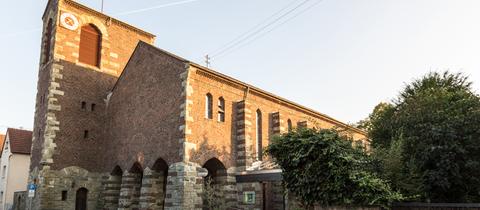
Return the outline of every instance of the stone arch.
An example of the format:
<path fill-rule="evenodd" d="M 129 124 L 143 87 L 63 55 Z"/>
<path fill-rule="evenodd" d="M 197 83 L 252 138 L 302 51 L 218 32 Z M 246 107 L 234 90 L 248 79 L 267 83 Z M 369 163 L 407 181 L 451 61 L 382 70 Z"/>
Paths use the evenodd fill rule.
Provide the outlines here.
<path fill-rule="evenodd" d="M 120 192 L 119 205 L 118 205 L 120 209 L 139 209 L 140 196 L 141 192 L 143 174 L 144 170 L 139 162 L 135 162 L 128 171 L 125 171 L 122 178 L 122 182 Z"/>
<path fill-rule="evenodd" d="M 143 175 L 141 195 L 140 201 L 140 205 L 141 209 L 163 209 L 165 201 L 168 171 L 169 166 L 167 162 L 163 158 L 159 158 L 151 165 L 151 169 L 147 167 L 144 171 Z"/>
<path fill-rule="evenodd" d="M 107 27 L 105 24 L 105 23 L 94 17 L 85 15 L 83 15 L 79 17 L 80 25 L 86 25 L 88 24 L 95 25 L 97 28 L 105 38 L 108 38 L 108 32 Z M 80 34 L 80 31 L 77 32 Z"/>
<path fill-rule="evenodd" d="M 203 167 L 208 171 L 208 175 L 204 177 L 204 189 L 202 198 L 203 200 L 203 209 L 209 209 L 224 208 L 227 204 L 228 192 L 227 191 L 228 187 L 227 176 L 227 170 L 224 165 L 218 158 L 212 158 L 204 163 Z"/>
<path fill-rule="evenodd" d="M 116 165 L 111 172 L 110 175 L 105 183 L 105 209 L 114 210 L 118 209 L 118 205 L 120 196 L 120 193 L 122 181 L 123 171 L 120 166 Z"/>

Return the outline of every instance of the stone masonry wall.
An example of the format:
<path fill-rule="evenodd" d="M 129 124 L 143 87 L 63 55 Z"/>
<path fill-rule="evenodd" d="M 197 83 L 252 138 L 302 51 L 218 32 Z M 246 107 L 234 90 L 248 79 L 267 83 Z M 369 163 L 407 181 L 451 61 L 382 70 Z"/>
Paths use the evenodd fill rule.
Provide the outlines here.
<path fill-rule="evenodd" d="M 180 115 L 180 107 L 184 102 L 184 98 L 181 94 L 183 89 L 180 74 L 185 72 L 185 64 L 177 59 L 146 43 L 140 43 L 130 61 L 109 97 L 107 113 L 106 130 L 106 139 L 109 139 L 107 149 L 102 151 L 105 155 L 103 161 L 105 169 L 111 171 L 117 164 L 123 170 L 129 169 L 136 161 L 144 168 L 152 166 L 157 159 L 161 158 L 168 164 L 183 161 L 183 157 L 179 152 L 183 146 L 178 141 L 184 138 L 184 133 L 179 129 L 184 123 Z"/>

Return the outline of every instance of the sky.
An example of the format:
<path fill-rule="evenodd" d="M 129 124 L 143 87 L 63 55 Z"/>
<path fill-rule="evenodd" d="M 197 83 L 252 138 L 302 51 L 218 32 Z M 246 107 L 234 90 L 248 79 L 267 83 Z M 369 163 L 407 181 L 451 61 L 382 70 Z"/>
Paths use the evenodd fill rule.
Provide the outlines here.
<path fill-rule="evenodd" d="M 480 88 L 480 11 L 480 1 L 475 0 L 275 0 L 104 0 L 105 13 L 157 35 L 156 46 L 202 65 L 206 54 L 211 55 L 211 68 L 345 122 L 354 123 L 366 117 L 378 103 L 392 100 L 407 83 L 432 71 L 443 71 L 462 72 L 469 76 L 477 93 Z M 13 1 L 2 0 L 0 4 L 0 93 L 2 97 L 0 109 L 0 131 L 5 131 L 6 127 L 32 129 L 40 51 L 42 16 L 47 0 Z M 101 0 L 79 0 L 78 2 L 99 10 L 101 6 Z M 232 40 L 245 41 L 217 56 Z M 252 32 L 263 31 L 250 38 L 237 38 L 248 31 Z"/>

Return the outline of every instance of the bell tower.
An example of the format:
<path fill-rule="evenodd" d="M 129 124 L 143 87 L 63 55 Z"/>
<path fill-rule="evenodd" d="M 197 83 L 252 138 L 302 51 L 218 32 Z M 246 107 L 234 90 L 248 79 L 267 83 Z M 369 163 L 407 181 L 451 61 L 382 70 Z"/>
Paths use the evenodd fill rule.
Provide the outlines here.
<path fill-rule="evenodd" d="M 106 108 L 105 98 L 112 89 L 140 40 L 153 45 L 156 36 L 71 0 L 49 0 L 42 17 L 43 25 L 41 48 L 39 64 L 31 159 L 30 174 L 29 182 L 37 184 L 38 188 L 32 204 L 32 209 L 76 209 L 74 205 L 59 200 L 65 193 L 73 195 L 80 187 L 87 189 L 90 196 L 97 196 L 99 200 L 94 205 L 101 205 L 102 174 L 109 173 L 110 168 L 104 170 L 102 162 L 107 139 L 103 139 Z M 97 209 L 89 204 L 89 209 Z M 75 199 L 72 195 L 66 198 Z"/>

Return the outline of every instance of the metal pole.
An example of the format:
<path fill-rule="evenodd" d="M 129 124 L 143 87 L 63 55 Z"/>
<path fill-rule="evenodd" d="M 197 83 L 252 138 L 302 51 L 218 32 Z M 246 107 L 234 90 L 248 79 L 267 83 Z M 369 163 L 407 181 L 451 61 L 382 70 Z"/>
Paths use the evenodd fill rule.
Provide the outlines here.
<path fill-rule="evenodd" d="M 104 8 L 104 0 L 102 0 L 101 3 L 101 11 L 103 14 Z"/>

